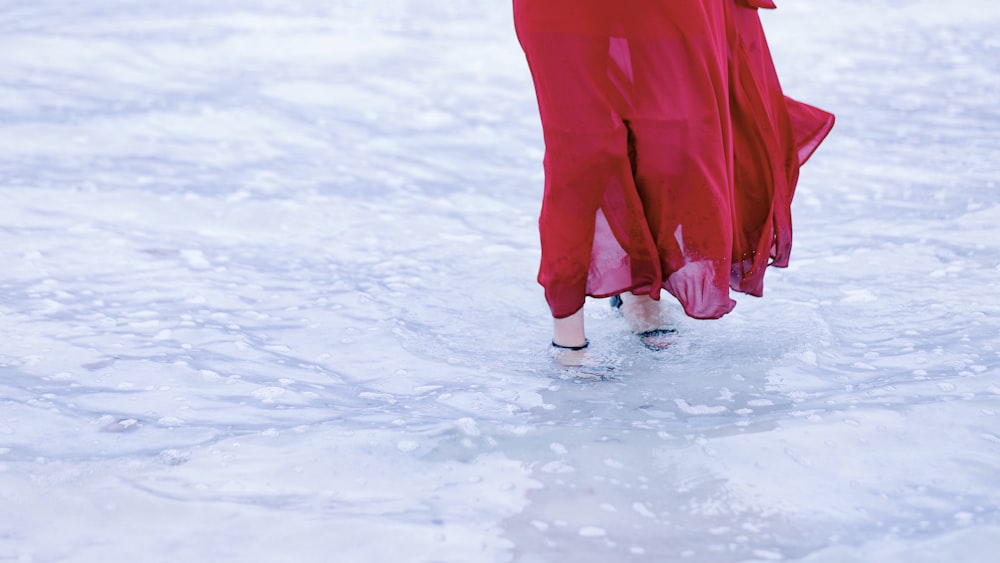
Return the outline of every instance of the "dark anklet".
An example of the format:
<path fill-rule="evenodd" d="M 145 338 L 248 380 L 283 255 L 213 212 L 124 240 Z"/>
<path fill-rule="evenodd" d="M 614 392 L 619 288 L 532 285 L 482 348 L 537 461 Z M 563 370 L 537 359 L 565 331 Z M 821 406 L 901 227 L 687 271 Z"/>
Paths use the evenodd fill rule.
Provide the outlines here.
<path fill-rule="evenodd" d="M 558 344 L 554 341 L 551 342 L 552 346 L 558 349 L 576 351 L 582 350 L 588 348 L 589 344 L 589 340 L 585 339 L 585 343 L 580 346 L 566 346 Z"/>
<path fill-rule="evenodd" d="M 665 336 L 677 334 L 677 329 L 673 328 L 659 328 L 657 329 L 635 333 L 639 338 L 645 338 L 661 336 Z"/>

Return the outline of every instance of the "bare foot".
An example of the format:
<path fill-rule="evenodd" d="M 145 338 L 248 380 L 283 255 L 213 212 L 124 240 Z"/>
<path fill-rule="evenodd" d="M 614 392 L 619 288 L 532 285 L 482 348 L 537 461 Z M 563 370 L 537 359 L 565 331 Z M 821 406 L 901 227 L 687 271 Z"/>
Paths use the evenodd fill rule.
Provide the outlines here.
<path fill-rule="evenodd" d="M 552 356 L 556 363 L 564 367 L 574 368 L 588 366 L 591 362 L 591 358 L 587 351 L 583 349 L 578 350 L 554 348 Z"/>
<path fill-rule="evenodd" d="M 647 349 L 655 351 L 662 351 L 667 349 L 675 344 L 677 335 L 675 329 L 658 329 L 656 330 L 637 334 L 641 342 Z"/>

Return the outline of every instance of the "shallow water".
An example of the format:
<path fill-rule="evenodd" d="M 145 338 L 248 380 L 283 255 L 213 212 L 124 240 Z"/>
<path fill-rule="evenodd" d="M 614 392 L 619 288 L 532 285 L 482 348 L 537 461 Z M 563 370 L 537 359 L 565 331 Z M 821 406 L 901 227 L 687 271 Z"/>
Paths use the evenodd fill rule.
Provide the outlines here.
<path fill-rule="evenodd" d="M 765 299 L 741 298 L 735 313 L 717 322 L 677 318 L 681 336 L 661 354 L 642 349 L 602 301 L 588 304 L 589 331 L 596 353 L 616 367 L 611 377 L 589 378 L 554 368 L 545 348 L 549 321 L 535 275 L 542 149 L 530 78 L 513 35 L 508 3 L 387 1 L 209 2 L 182 0 L 162 6 L 103 0 L 75 4 L 15 1 L 0 17 L 0 460 L 0 561 L 218 560 L 473 561 L 988 561 L 1000 545 L 1000 245 L 995 234 L 999 218 L 1000 8 L 983 0 L 946 7 L 926 0 L 787 4 L 764 18 L 788 94 L 837 113 L 838 127 L 804 170 L 795 205 L 796 242 L 790 269 L 769 272 Z"/>

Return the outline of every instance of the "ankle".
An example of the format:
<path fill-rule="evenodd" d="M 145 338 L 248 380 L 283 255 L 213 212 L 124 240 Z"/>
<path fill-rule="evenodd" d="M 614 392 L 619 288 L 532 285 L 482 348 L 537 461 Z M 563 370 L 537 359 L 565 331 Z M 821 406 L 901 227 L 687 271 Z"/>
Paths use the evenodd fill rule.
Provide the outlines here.
<path fill-rule="evenodd" d="M 637 295 L 630 292 L 625 292 L 619 295 L 623 305 L 640 306 L 647 306 L 651 304 L 658 304 L 658 301 L 654 300 L 649 294 L 645 294 Z"/>
<path fill-rule="evenodd" d="M 581 349 L 587 345 L 584 327 L 583 311 L 582 309 L 566 318 L 553 319 L 553 333 L 552 342 L 556 347 Z"/>
<path fill-rule="evenodd" d="M 657 329 L 666 321 L 659 301 L 653 299 L 648 295 L 635 295 L 625 292 L 622 296 L 622 305 L 620 309 L 623 316 L 633 332 L 641 333 Z"/>

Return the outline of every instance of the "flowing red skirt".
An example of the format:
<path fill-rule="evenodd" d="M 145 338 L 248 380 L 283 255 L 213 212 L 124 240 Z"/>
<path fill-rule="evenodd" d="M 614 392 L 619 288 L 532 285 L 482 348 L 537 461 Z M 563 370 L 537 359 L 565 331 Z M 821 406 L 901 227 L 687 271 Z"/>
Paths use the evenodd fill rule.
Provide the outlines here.
<path fill-rule="evenodd" d="M 733 310 L 729 289 L 760 296 L 766 266 L 787 266 L 791 244 L 791 202 L 800 168 L 833 126 L 833 115 L 784 97 L 755 8 L 774 6 L 769 0 L 514 0 L 515 26 L 533 76 L 545 138 L 545 188 L 539 224 L 542 254 L 539 279 L 554 317 L 567 317 L 582 308 L 586 296 L 603 297 L 628 291 L 658 299 L 662 288 L 676 297 L 691 318 L 717 318 Z"/>

